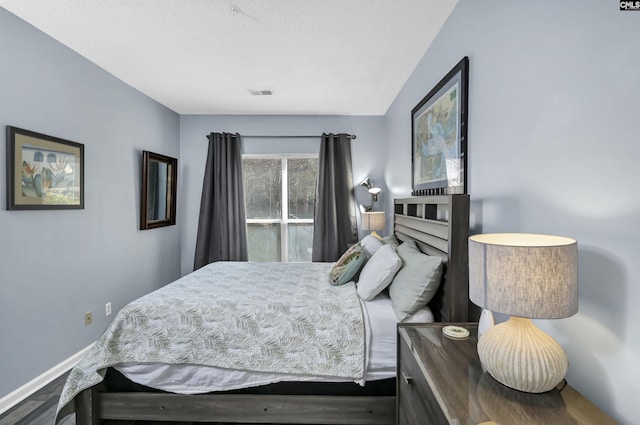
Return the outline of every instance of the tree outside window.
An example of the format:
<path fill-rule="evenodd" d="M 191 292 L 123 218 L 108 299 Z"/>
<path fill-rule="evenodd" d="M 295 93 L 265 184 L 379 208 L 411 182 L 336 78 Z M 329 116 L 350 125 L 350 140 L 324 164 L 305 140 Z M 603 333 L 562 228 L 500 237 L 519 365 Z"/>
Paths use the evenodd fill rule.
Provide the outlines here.
<path fill-rule="evenodd" d="M 245 155 L 243 159 L 243 172 L 247 226 L 249 261 L 266 262 L 272 261 L 293 262 L 306 262 L 311 261 L 315 196 L 318 172 L 318 156 L 271 155 L 267 156 Z"/>

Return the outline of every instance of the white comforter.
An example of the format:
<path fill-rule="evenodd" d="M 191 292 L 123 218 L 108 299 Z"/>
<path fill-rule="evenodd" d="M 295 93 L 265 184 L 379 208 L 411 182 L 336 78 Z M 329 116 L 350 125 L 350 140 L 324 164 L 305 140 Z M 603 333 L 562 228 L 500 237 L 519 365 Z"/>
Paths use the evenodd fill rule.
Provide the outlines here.
<path fill-rule="evenodd" d="M 189 364 L 270 374 L 281 373 L 298 376 L 338 378 L 359 381 L 364 380 L 366 357 L 365 321 L 354 283 L 334 287 L 327 282 L 332 263 L 275 263 L 219 262 L 208 265 L 125 306 L 85 357 L 71 372 L 63 389 L 58 406 L 58 412 L 81 391 L 101 382 L 107 367 L 130 363 L 164 363 L 176 365 Z"/>
<path fill-rule="evenodd" d="M 176 393 L 194 394 L 252 387 L 285 381 L 344 382 L 350 381 L 349 379 L 252 372 L 194 365 L 146 364 L 126 363 L 115 367 L 132 381 L 143 385 Z M 361 301 L 366 318 L 367 364 L 364 380 L 358 382 L 361 384 L 368 381 L 392 378 L 396 376 L 396 333 L 397 319 L 392 309 L 389 297 L 385 293 L 368 302 Z M 434 320 L 429 308 L 425 308 L 409 321 L 429 322 Z"/>

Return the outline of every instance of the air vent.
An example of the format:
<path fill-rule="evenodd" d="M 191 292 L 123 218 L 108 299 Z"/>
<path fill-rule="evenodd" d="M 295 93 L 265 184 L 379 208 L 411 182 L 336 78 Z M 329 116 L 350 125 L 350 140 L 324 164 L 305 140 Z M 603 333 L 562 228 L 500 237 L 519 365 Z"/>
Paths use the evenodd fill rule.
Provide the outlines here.
<path fill-rule="evenodd" d="M 270 90 L 249 90 L 249 93 L 254 96 L 269 96 L 273 94 L 274 93 Z"/>

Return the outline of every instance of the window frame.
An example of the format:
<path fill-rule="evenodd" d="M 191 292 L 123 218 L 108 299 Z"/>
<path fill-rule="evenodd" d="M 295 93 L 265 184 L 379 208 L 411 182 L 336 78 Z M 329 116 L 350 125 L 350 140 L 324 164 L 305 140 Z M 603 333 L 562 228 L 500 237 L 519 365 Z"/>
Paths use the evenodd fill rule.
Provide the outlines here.
<path fill-rule="evenodd" d="M 281 159 L 281 194 L 282 204 L 281 219 L 252 219 L 245 217 L 246 225 L 253 224 L 280 224 L 280 262 L 289 262 L 288 247 L 289 249 L 289 240 L 288 236 L 289 224 L 313 224 L 315 219 L 293 219 L 289 218 L 288 173 L 288 159 L 314 159 L 319 160 L 319 153 L 309 153 L 305 154 L 242 154 L 242 160 L 249 159 L 264 159 L 268 160 Z M 246 206 L 246 194 L 245 196 L 245 208 Z"/>

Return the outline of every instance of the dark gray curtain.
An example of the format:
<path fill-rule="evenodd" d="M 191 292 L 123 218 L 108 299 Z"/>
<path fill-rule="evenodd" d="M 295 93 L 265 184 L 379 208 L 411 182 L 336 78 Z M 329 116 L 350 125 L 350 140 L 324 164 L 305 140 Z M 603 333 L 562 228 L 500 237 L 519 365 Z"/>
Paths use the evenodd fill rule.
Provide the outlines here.
<path fill-rule="evenodd" d="M 352 171 L 350 137 L 345 134 L 323 134 L 321 143 L 319 159 L 319 172 L 316 198 L 312 255 L 312 262 L 335 262 L 349 246 L 357 241 L 357 228 L 354 189 Z"/>
<path fill-rule="evenodd" d="M 247 261 L 248 257 L 242 170 L 242 146 L 239 134 L 221 133 L 212 133 L 208 136 L 209 145 L 202 192 L 194 264 L 194 270 L 215 261 Z"/>

